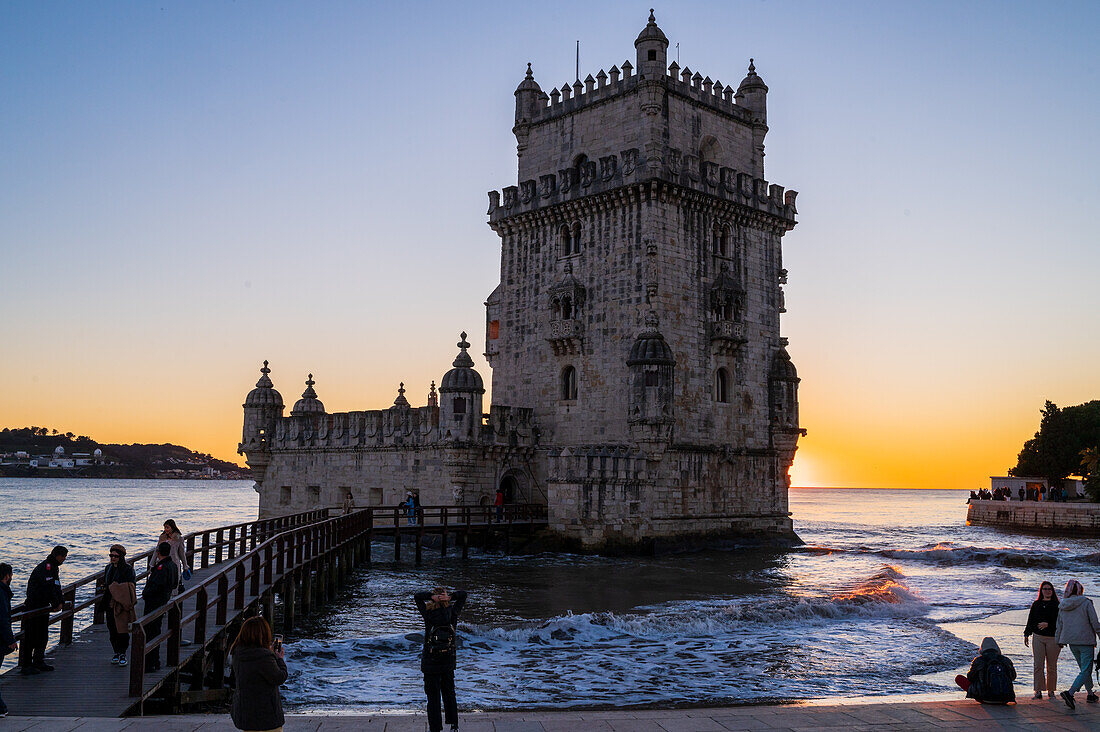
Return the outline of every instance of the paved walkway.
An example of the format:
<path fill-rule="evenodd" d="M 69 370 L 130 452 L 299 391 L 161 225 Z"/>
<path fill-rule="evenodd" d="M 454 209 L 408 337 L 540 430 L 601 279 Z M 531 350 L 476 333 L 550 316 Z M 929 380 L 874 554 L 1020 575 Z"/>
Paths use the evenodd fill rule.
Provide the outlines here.
<path fill-rule="evenodd" d="M 831 704 L 779 706 L 748 706 L 702 709 L 627 711 L 472 713 L 461 715 L 461 732 L 709 732 L 742 731 L 787 732 L 804 731 L 859 732 L 865 730 L 909 730 L 927 732 L 938 730 L 1100 730 L 1100 705 L 1086 704 L 1081 693 L 1076 711 L 1069 711 L 1060 700 L 1023 701 L 1011 707 L 987 706 L 964 700 L 940 702 Z M 234 729 L 227 715 L 188 715 L 184 716 L 117 719 L 91 718 L 0 718 L 0 732 L 70 732 L 111 732 L 124 729 L 131 732 L 230 732 Z M 420 732 L 427 729 L 424 714 L 406 715 L 287 716 L 286 732 Z"/>

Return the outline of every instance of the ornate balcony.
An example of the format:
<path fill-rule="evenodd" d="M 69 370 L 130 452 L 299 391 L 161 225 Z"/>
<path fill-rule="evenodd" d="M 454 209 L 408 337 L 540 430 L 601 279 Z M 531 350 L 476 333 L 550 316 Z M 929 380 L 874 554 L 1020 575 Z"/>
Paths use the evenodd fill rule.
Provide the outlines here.
<path fill-rule="evenodd" d="M 746 340 L 744 336 L 744 323 L 726 320 L 708 322 L 709 337 L 716 354 L 721 355 L 733 355 Z"/>
<path fill-rule="evenodd" d="M 583 341 L 583 325 L 581 321 L 576 319 L 560 320 L 550 320 L 549 333 L 546 339 L 551 345 L 556 355 L 573 354 L 580 352 Z"/>

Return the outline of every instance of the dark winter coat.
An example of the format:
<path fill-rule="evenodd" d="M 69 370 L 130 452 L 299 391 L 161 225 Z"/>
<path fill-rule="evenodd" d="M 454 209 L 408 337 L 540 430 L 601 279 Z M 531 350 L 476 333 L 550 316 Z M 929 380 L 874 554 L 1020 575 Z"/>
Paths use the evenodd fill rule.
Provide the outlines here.
<path fill-rule="evenodd" d="M 1009 680 L 1014 681 L 1017 676 L 1015 669 L 1010 659 L 1001 654 L 999 647 L 992 638 L 986 638 L 982 644 L 980 653 L 973 661 L 967 676 L 970 683 L 966 696 L 983 703 L 1004 703 L 1015 702 L 1014 690 L 1010 690 L 1010 697 L 1006 699 L 990 699 L 982 688 L 986 669 L 995 660 L 1001 661 L 1005 666 Z"/>
<path fill-rule="evenodd" d="M 417 593 L 414 598 L 417 608 L 425 622 L 424 642 L 421 655 L 421 670 L 425 673 L 438 673 L 449 670 L 453 671 L 456 666 L 456 651 L 445 655 L 428 655 L 427 650 L 427 640 L 433 627 L 444 625 L 457 626 L 459 615 L 465 602 L 468 593 L 459 590 L 451 593 L 451 601 L 449 606 L 428 609 L 427 604 L 431 602 L 432 592 L 428 591 Z"/>
<path fill-rule="evenodd" d="M 151 569 L 142 592 L 146 613 L 152 608 L 161 607 L 167 603 L 179 582 L 180 571 L 175 561 L 171 558 L 158 556 L 158 560 Z"/>
<path fill-rule="evenodd" d="M 37 565 L 31 573 L 28 579 L 26 599 L 26 606 L 28 610 L 44 607 L 55 608 L 61 606 L 63 598 L 58 565 L 51 556 Z"/>
<path fill-rule="evenodd" d="M 1056 597 L 1049 600 L 1036 600 L 1032 603 L 1024 632 L 1025 639 L 1033 634 L 1051 637 L 1055 636 L 1059 607 L 1059 602 Z M 1046 627 L 1040 630 L 1037 625 L 1042 622 L 1048 623 Z"/>
<path fill-rule="evenodd" d="M 8 584 L 0 582 L 0 659 L 8 653 L 12 644 L 16 642 L 14 636 L 11 623 L 11 601 L 13 593 Z"/>
<path fill-rule="evenodd" d="M 284 717 L 279 688 L 288 678 L 288 671 L 284 660 L 277 657 L 272 650 L 265 648 L 249 647 L 234 649 L 231 664 L 235 685 L 230 714 L 235 726 L 241 730 L 271 730 L 284 726 Z"/>

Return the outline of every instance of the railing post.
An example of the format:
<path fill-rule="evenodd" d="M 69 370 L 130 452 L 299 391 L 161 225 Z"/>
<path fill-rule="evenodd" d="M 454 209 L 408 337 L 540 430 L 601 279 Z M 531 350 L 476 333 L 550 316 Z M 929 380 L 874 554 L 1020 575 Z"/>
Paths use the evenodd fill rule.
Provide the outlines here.
<path fill-rule="evenodd" d="M 243 562 L 239 562 L 235 568 L 235 577 L 236 585 L 235 589 L 234 610 L 240 610 L 244 609 L 246 588 L 245 577 L 246 570 Z"/>
<path fill-rule="evenodd" d="M 227 624 L 228 604 L 228 578 L 224 573 L 218 576 L 216 623 L 219 626 L 223 627 Z"/>
<path fill-rule="evenodd" d="M 145 661 L 145 635 L 143 626 L 139 623 L 133 623 L 131 627 L 131 639 L 129 697 L 140 697 L 143 692 L 143 680 Z"/>
<path fill-rule="evenodd" d="M 236 550 L 237 546 L 236 542 L 237 528 L 236 526 L 231 526 L 229 530 L 228 558 L 232 559 L 236 557 Z"/>
<path fill-rule="evenodd" d="M 447 551 L 447 539 L 448 517 L 448 508 L 444 505 L 441 510 L 441 522 L 442 526 L 441 531 L 441 556 L 445 558 Z"/>
<path fill-rule="evenodd" d="M 208 531 L 203 533 L 202 538 L 202 547 L 201 568 L 205 568 L 209 567 L 210 535 Z"/>
<path fill-rule="evenodd" d="M 62 613 L 70 613 L 60 621 L 59 642 L 63 645 L 71 645 L 73 641 L 73 631 L 75 612 L 72 610 L 75 605 L 75 588 L 71 588 L 63 594 Z M 66 606 L 69 608 L 67 611 Z"/>
<path fill-rule="evenodd" d="M 194 558 L 196 546 L 196 539 L 195 535 L 192 535 L 187 538 L 186 554 L 187 566 L 191 567 L 195 566 Z"/>
<path fill-rule="evenodd" d="M 285 537 L 280 535 L 276 542 L 276 564 L 275 573 L 281 578 L 285 571 L 286 559 L 285 555 L 286 541 Z"/>
<path fill-rule="evenodd" d="M 374 524 L 374 509 L 368 507 L 365 520 L 367 528 L 366 531 L 365 554 L 365 560 L 368 565 L 372 562 L 372 547 Z"/>
<path fill-rule="evenodd" d="M 209 599 L 206 587 L 204 585 L 199 587 L 196 596 L 196 609 L 197 613 L 196 617 L 193 643 L 202 647 L 205 643 L 207 622 Z"/>
<path fill-rule="evenodd" d="M 467 506 L 463 508 L 463 515 L 465 526 L 463 533 L 462 559 L 468 559 L 470 534 L 471 515 L 470 508 Z"/>
<path fill-rule="evenodd" d="M 93 606 L 93 625 L 103 624 L 105 621 L 105 615 L 103 607 L 101 603 L 97 601 Z M 104 583 L 104 579 L 101 574 L 96 580 L 95 585 L 95 595 L 98 599 L 106 590 Z"/>
<path fill-rule="evenodd" d="M 215 563 L 221 563 L 223 560 L 224 529 L 218 529 L 216 536 Z"/>
<path fill-rule="evenodd" d="M 181 636 L 181 610 L 179 602 L 176 602 L 171 604 L 167 612 L 169 636 L 167 642 L 166 665 L 174 667 L 179 665 L 180 646 Z"/>
<path fill-rule="evenodd" d="M 400 560 L 400 552 L 401 548 L 400 537 L 400 531 L 401 527 L 400 520 L 400 512 L 398 508 L 394 508 L 394 524 L 395 528 L 394 537 L 394 557 L 395 561 Z"/>
<path fill-rule="evenodd" d="M 251 558 L 251 570 L 250 595 L 256 597 L 260 595 L 260 585 L 261 577 L 260 558 L 259 553 L 254 553 Z"/>

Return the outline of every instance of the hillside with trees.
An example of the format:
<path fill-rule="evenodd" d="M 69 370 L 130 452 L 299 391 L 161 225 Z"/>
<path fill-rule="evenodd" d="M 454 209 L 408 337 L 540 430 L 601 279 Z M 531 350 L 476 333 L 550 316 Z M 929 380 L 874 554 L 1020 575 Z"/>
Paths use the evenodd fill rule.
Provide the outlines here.
<path fill-rule="evenodd" d="M 62 477 L 61 473 L 72 473 L 76 477 L 195 477 L 194 474 L 210 475 L 213 470 L 222 478 L 247 477 L 247 468 L 174 444 L 123 444 L 101 443 L 88 436 L 45 427 L 31 426 L 20 428 L 5 428 L 0 431 L 0 455 L 3 459 L 0 475 L 19 476 L 46 474 L 50 477 Z M 52 455 L 59 446 L 68 457 L 77 454 L 93 454 L 97 448 L 102 452 L 95 465 L 87 465 L 65 470 L 30 466 L 31 456 Z"/>

